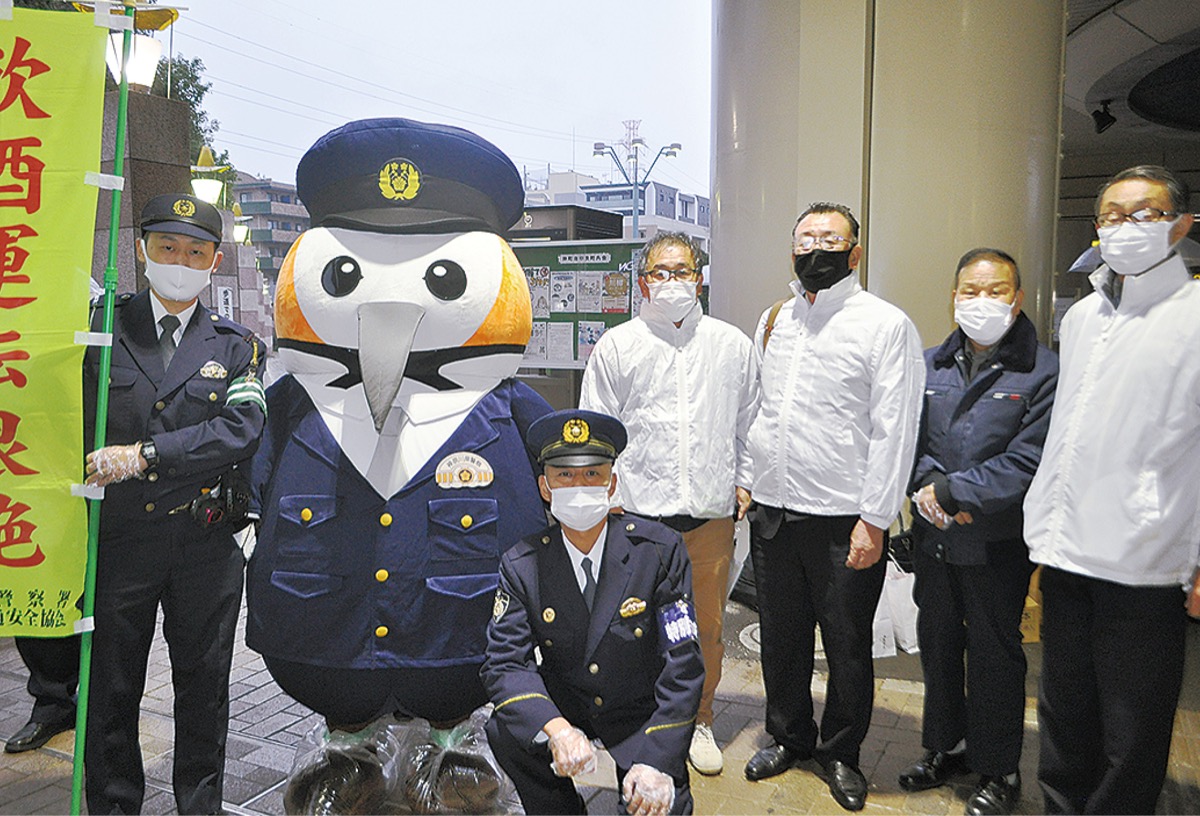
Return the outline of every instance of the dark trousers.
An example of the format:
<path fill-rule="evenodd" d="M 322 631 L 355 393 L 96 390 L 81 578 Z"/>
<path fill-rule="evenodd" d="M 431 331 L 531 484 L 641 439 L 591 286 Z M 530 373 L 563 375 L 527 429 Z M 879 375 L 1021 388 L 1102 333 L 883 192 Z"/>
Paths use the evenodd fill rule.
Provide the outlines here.
<path fill-rule="evenodd" d="M 425 669 L 342 669 L 288 661 L 272 656 L 264 656 L 265 665 L 283 691 L 307 707 L 325 716 L 330 729 L 357 730 L 383 715 L 395 712 L 405 716 L 420 717 L 435 723 L 453 723 L 461 720 L 488 701 L 476 664 Z"/>
<path fill-rule="evenodd" d="M 1042 639 L 1044 646 L 1039 705 L 1040 751 L 1038 775 L 1048 813 L 1153 813 L 1165 777 L 1175 712 L 1182 681 L 1186 628 L 1184 597 L 1178 586 L 1128 586 L 1045 567 L 1040 583 L 1043 596 Z"/>
<path fill-rule="evenodd" d="M 996 548 L 1013 557 L 994 559 L 985 565 L 958 566 L 934 559 L 917 545 L 914 558 L 915 585 L 914 596 L 919 608 L 918 633 L 925 688 L 922 744 L 926 749 L 949 751 L 965 737 L 970 769 L 992 777 L 1018 771 L 1023 735 L 1026 660 L 1021 641 L 1020 622 L 1032 567 L 1023 542 L 1015 541 L 1015 547 Z"/>
<path fill-rule="evenodd" d="M 514 783 L 526 814 L 587 814 L 584 802 L 570 778 L 555 776 L 550 766 L 552 760 L 547 743 L 528 745 L 518 742 L 504 726 L 493 716 L 486 726 L 489 744 L 498 762 Z M 695 808 L 688 779 L 675 779 L 675 800 L 670 814 L 691 814 Z M 617 789 L 621 792 L 625 775 L 629 769 L 617 766 Z M 619 813 L 625 813 L 625 804 L 622 794 Z"/>
<path fill-rule="evenodd" d="M 801 754 L 814 756 L 824 764 L 837 759 L 857 768 L 861 744 L 868 730 L 873 704 L 872 622 L 884 582 L 886 555 L 870 568 L 857 571 L 846 566 L 850 535 L 858 517 L 811 517 L 781 523 L 772 538 L 762 538 L 760 525 L 752 525 L 751 550 L 759 605 L 762 667 L 766 697 L 766 730 L 777 742 Z M 826 701 L 819 732 L 813 717 L 811 682 L 814 665 L 815 627 L 819 624 L 829 671 Z"/>
<path fill-rule="evenodd" d="M 243 580 L 243 557 L 229 535 L 205 535 L 189 517 L 178 517 L 140 529 L 138 537 L 103 538 L 99 543 L 89 711 L 85 759 L 87 803 L 90 814 L 140 813 L 144 794 L 144 773 L 138 736 L 140 706 L 158 607 L 162 606 L 164 636 L 168 646 L 174 691 L 175 728 L 173 786 L 179 813 L 220 813 L 228 722 L 230 666 Z"/>
<path fill-rule="evenodd" d="M 23 661 L 30 673 L 26 688 L 35 701 L 30 718 L 33 722 L 50 723 L 74 717 L 76 708 L 76 693 L 79 677 L 80 635 L 58 638 L 15 637 L 14 641 Z"/>

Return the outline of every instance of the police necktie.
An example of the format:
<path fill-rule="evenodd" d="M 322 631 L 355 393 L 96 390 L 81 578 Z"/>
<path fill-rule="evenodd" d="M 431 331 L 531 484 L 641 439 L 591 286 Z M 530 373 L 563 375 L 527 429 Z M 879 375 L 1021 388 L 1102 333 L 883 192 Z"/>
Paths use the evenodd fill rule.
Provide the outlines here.
<path fill-rule="evenodd" d="M 581 562 L 585 576 L 585 584 L 583 590 L 583 596 L 589 611 L 592 609 L 597 585 L 592 570 L 592 562 L 590 558 L 584 557 Z"/>
<path fill-rule="evenodd" d="M 174 315 L 166 314 L 158 322 L 162 329 L 159 342 L 164 371 L 166 371 L 169 366 L 177 347 L 174 336 L 176 330 L 180 324 L 179 318 Z"/>

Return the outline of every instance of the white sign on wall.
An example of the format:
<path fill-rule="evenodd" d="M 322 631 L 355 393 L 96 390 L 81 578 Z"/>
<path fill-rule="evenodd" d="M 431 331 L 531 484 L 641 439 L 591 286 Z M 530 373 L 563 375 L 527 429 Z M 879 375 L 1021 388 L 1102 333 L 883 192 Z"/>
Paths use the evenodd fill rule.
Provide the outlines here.
<path fill-rule="evenodd" d="M 234 300 L 233 289 L 230 287 L 218 286 L 216 289 L 217 312 L 223 317 L 230 320 L 234 319 Z"/>

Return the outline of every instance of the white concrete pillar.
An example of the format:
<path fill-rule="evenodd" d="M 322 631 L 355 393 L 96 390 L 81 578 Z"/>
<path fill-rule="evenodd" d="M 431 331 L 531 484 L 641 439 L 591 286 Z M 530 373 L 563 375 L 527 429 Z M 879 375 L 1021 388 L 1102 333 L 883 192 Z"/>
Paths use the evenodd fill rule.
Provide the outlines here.
<path fill-rule="evenodd" d="M 750 332 L 763 309 L 785 294 L 790 273 L 789 232 L 798 213 L 812 200 L 833 200 L 849 205 L 861 218 L 866 255 L 861 271 L 866 288 L 904 308 L 917 324 L 927 345 L 939 342 L 952 326 L 948 295 L 955 261 L 967 248 L 987 244 L 1012 252 L 1023 268 L 1027 310 L 1042 329 L 1049 321 L 1065 10 L 1059 0 L 714 0 L 712 312 Z"/>

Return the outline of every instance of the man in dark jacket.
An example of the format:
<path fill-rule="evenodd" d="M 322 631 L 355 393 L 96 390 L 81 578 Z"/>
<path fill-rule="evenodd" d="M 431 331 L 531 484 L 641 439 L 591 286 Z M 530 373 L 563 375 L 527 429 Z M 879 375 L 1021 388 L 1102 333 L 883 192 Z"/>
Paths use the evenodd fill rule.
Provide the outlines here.
<path fill-rule="evenodd" d="M 515 784 L 526 814 L 586 813 L 571 778 L 595 768 L 591 739 L 600 738 L 614 760 L 624 809 L 637 816 L 692 813 L 693 806 L 686 763 L 705 675 L 693 605 L 690 564 L 680 535 L 665 525 L 630 514 L 609 515 L 609 501 L 616 484 L 611 465 L 626 443 L 626 429 L 617 419 L 591 411 L 571 410 L 544 415 L 530 426 L 526 439 L 545 469 L 538 486 L 558 523 L 517 543 L 503 555 L 482 677 L 496 708 L 487 728 L 490 747 Z"/>
<path fill-rule="evenodd" d="M 923 722 L 924 757 L 898 777 L 902 788 L 912 791 L 937 787 L 968 767 L 981 777 L 967 804 L 967 814 L 1010 814 L 1020 795 L 1019 761 L 1022 743 L 1025 661 L 1019 625 L 1032 567 L 1022 535 L 1022 501 L 1040 460 L 1049 422 L 1058 370 L 1057 355 L 1038 343 L 1033 323 L 1021 313 L 1023 294 L 1016 260 L 1003 251 L 981 247 L 965 253 L 957 266 L 953 299 L 958 327 L 940 347 L 926 351 L 927 380 L 914 475 L 915 597 L 919 606 L 918 631 L 926 691 Z M 969 656 L 964 679 L 964 650 Z"/>

